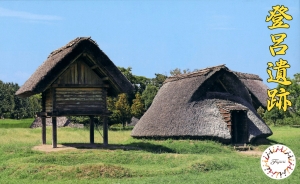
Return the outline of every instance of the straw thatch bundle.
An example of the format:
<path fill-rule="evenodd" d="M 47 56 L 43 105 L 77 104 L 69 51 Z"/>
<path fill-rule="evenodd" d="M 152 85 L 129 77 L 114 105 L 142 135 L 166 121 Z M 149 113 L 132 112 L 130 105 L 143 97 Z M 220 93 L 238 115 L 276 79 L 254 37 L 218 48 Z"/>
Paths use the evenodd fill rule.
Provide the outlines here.
<path fill-rule="evenodd" d="M 132 131 L 131 135 L 136 138 L 162 138 L 179 137 L 194 138 L 211 137 L 229 142 L 232 137 L 220 109 L 223 108 L 229 111 L 234 110 L 241 111 L 245 111 L 247 116 L 246 121 L 248 129 L 247 143 L 257 137 L 265 137 L 271 135 L 272 132 L 259 116 L 253 106 L 249 90 L 239 78 L 239 75 L 231 71 L 223 65 L 207 68 L 193 73 L 174 76 L 167 78 L 154 99 L 152 105 L 142 117 Z M 256 78 L 248 80 L 258 80 Z"/>

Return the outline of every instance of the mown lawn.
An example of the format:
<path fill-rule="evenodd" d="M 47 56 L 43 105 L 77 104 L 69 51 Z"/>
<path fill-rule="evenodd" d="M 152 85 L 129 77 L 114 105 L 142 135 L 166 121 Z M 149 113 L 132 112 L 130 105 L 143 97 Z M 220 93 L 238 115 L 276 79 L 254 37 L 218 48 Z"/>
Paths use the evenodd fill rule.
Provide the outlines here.
<path fill-rule="evenodd" d="M 81 149 L 47 153 L 32 150 L 32 147 L 40 144 L 41 140 L 41 129 L 17 128 L 10 129 L 6 128 L 0 129 L 0 183 L 272 183 L 276 182 L 285 183 L 300 183 L 300 177 L 299 157 L 300 153 L 300 129 L 287 127 L 272 127 L 274 135 L 269 138 L 273 143 L 281 143 L 287 145 L 294 152 L 297 157 L 296 169 L 291 176 L 286 179 L 280 181 L 276 181 L 268 178 L 262 171 L 260 165 L 260 156 L 253 156 L 245 155 L 235 152 L 232 147 L 211 141 L 181 140 L 166 140 L 162 141 L 146 140 L 136 140 L 130 137 L 130 131 L 109 131 L 109 144 L 119 145 L 120 149 Z M 58 144 L 71 143 L 88 143 L 89 139 L 89 131 L 85 129 L 58 128 Z M 51 128 L 47 126 L 47 144 L 51 144 Z M 102 138 L 99 133 L 95 132 L 95 142 L 102 143 Z M 263 151 L 269 145 L 262 145 L 255 148 Z M 129 149 L 124 149 L 120 146 L 125 146 Z"/>
<path fill-rule="evenodd" d="M 26 119 L 22 119 L 18 120 L 12 119 L 0 119 L 0 128 L 29 128 L 32 123 L 34 120 L 33 118 L 30 118 Z"/>

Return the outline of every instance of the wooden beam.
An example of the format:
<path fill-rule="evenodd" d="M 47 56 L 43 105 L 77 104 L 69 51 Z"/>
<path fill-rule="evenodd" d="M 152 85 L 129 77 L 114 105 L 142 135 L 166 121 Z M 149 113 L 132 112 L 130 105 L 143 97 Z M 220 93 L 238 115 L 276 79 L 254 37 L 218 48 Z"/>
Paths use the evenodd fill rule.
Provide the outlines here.
<path fill-rule="evenodd" d="M 89 67 L 93 70 L 99 67 L 98 65 L 94 65 L 91 67 Z"/>
<path fill-rule="evenodd" d="M 108 122 L 107 121 L 108 117 L 106 116 L 104 116 L 103 125 L 103 145 L 106 146 L 108 145 Z"/>
<path fill-rule="evenodd" d="M 42 119 L 42 144 L 45 145 L 46 143 L 46 118 L 44 117 L 40 118 Z"/>
<path fill-rule="evenodd" d="M 101 78 L 103 81 L 108 81 L 109 79 L 109 77 L 105 77 Z"/>
<path fill-rule="evenodd" d="M 38 117 L 47 117 L 48 116 L 47 112 L 37 112 L 36 115 Z"/>
<path fill-rule="evenodd" d="M 74 88 L 109 88 L 109 85 L 105 84 L 100 85 L 94 84 L 54 84 L 50 87 L 58 88 L 57 87 Z"/>
<path fill-rule="evenodd" d="M 52 146 L 53 148 L 57 148 L 57 119 L 56 117 L 52 117 Z"/>
<path fill-rule="evenodd" d="M 90 144 L 94 144 L 94 116 L 89 116 L 90 118 Z"/>
<path fill-rule="evenodd" d="M 52 95 L 52 112 L 55 112 L 56 110 L 56 89 L 54 88 L 51 89 Z"/>
<path fill-rule="evenodd" d="M 42 143 L 43 145 L 46 144 L 46 118 L 45 116 L 41 118 L 42 120 Z M 46 98 L 45 93 L 42 93 L 42 110 L 44 113 L 45 115 L 46 107 Z"/>
<path fill-rule="evenodd" d="M 92 116 L 90 115 L 97 116 L 104 116 L 109 115 L 111 114 L 106 112 L 100 111 L 64 111 L 66 112 L 62 111 L 61 112 L 47 113 L 47 115 L 52 117 L 65 116 Z"/>
<path fill-rule="evenodd" d="M 227 92 L 229 93 L 227 89 L 223 83 L 222 83 L 220 79 L 218 79 L 218 80 L 222 86 L 226 91 Z"/>

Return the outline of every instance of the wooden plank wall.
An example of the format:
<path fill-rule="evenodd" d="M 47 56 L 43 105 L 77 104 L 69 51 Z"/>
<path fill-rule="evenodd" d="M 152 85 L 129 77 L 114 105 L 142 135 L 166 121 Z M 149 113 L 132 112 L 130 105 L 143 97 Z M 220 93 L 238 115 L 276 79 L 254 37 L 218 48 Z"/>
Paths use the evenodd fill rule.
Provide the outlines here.
<path fill-rule="evenodd" d="M 52 103 L 52 94 L 51 89 L 50 91 L 49 89 L 45 91 L 46 102 L 45 100 L 46 109 L 45 107 L 46 112 L 52 112 L 53 108 Z"/>
<path fill-rule="evenodd" d="M 83 84 L 95 84 L 100 85 L 98 84 L 103 84 L 101 79 L 99 77 L 89 66 L 79 59 L 79 60 L 74 63 L 53 83 L 56 84 L 76 84 L 74 85 Z"/>
<path fill-rule="evenodd" d="M 105 86 L 105 85 L 100 77 L 84 62 L 82 58 L 80 58 L 72 64 L 63 74 L 56 79 L 49 89 L 44 92 L 46 98 L 45 102 L 46 108 L 46 112 L 53 113 L 57 115 L 96 115 L 101 113 L 106 112 L 106 88 L 101 88 Z"/>
<path fill-rule="evenodd" d="M 62 113 L 63 112 L 67 114 L 70 113 L 89 114 L 95 112 L 105 112 L 106 108 L 106 93 L 105 89 L 99 88 L 56 88 L 56 102 L 55 111 Z"/>

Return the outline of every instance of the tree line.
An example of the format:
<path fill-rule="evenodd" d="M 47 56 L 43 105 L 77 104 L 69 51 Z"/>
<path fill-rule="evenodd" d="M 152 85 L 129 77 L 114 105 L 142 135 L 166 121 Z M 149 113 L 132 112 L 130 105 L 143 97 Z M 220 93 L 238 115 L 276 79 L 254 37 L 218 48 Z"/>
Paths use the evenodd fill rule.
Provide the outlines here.
<path fill-rule="evenodd" d="M 123 74 L 133 85 L 135 89 L 134 93 L 130 94 L 120 94 L 116 97 L 107 97 L 107 104 L 108 110 L 112 113 L 109 117 L 109 125 L 116 124 L 122 124 L 123 126 L 130 121 L 132 117 L 140 118 L 150 106 L 155 96 L 165 80 L 169 76 L 156 73 L 154 78 L 148 78 L 143 76 L 133 75 L 131 67 L 123 68 L 125 67 L 118 67 Z M 0 118 L 7 118 L 18 119 L 35 117 L 36 112 L 41 112 L 41 94 L 34 95 L 28 98 L 20 98 L 14 95 L 16 91 L 20 88 L 18 84 L 14 83 L 5 83 L 0 80 Z M 292 106 L 285 112 L 281 111 L 274 107 L 271 111 L 266 111 L 261 108 L 257 109 L 258 114 L 262 117 L 267 124 L 281 125 L 288 124 L 300 124 L 300 73 L 294 75 L 294 79 L 288 79 L 292 81 L 292 84 L 284 87 L 291 94 L 287 98 L 292 102 Z M 189 73 L 192 71 L 188 69 L 182 70 L 177 68 L 170 71 L 170 75 L 173 76 L 180 74 Z M 277 89 L 281 88 L 282 86 L 278 84 Z M 196 69 L 191 72 L 197 71 Z"/>
<path fill-rule="evenodd" d="M 126 122 L 129 122 L 132 116 L 139 118 L 143 115 L 145 111 L 149 108 L 158 90 L 162 85 L 167 76 L 162 74 L 155 74 L 155 78 L 148 78 L 141 76 L 133 75 L 131 67 L 126 68 L 122 67 L 118 67 L 119 69 L 127 78 L 133 85 L 135 89 L 135 92 L 131 94 L 121 94 L 116 97 L 107 97 L 107 104 L 108 108 L 112 113 L 109 119 L 110 124 L 122 123 L 124 126 Z M 31 118 L 35 117 L 36 113 L 41 111 L 41 94 L 34 95 L 28 98 L 21 98 L 15 95 L 16 91 L 21 87 L 16 83 L 10 82 L 6 83 L 0 80 L 0 119 L 7 118 L 16 119 Z"/>
<path fill-rule="evenodd" d="M 28 98 L 20 98 L 15 95 L 16 91 L 20 88 L 18 84 L 16 83 L 10 83 L 12 82 L 4 83 L 4 82 L 0 80 L 0 118 L 2 119 L 7 118 L 16 119 L 31 118 L 35 116 L 36 112 L 40 112 L 41 108 L 41 95 L 34 95 Z"/>

